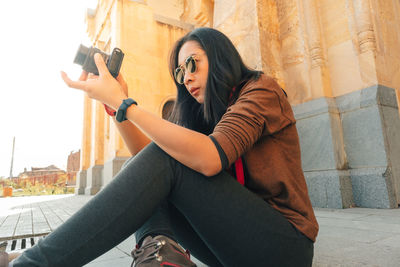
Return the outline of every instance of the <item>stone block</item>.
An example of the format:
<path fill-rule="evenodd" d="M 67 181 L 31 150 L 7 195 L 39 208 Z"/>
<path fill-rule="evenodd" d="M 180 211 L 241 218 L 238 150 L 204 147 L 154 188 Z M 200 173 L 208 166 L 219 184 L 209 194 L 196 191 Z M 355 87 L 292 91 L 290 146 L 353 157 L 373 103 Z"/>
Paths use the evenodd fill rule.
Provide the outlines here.
<path fill-rule="evenodd" d="M 392 179 L 393 179 L 390 168 L 384 167 L 377 167 L 373 168 L 367 168 L 351 169 L 350 171 L 353 194 L 355 204 L 360 207 L 377 208 L 396 208 L 397 204 L 394 197 L 394 191 Z"/>
<path fill-rule="evenodd" d="M 345 169 L 347 166 L 346 156 L 344 150 L 344 144 L 340 117 L 334 99 L 330 98 L 320 98 L 293 107 L 297 123 L 297 127 L 300 139 L 300 143 L 302 154 L 302 165 L 304 171 L 325 170 Z"/>
<path fill-rule="evenodd" d="M 343 139 L 342 126 L 338 110 L 334 99 L 325 97 L 297 105 L 293 108 L 297 122 L 297 127 L 299 135 L 301 149 L 302 165 L 308 186 L 310 198 L 314 207 L 345 208 L 353 205 L 352 190 L 350 176 L 347 170 L 347 163 Z"/>
<path fill-rule="evenodd" d="M 102 177 L 103 165 L 94 165 L 87 170 L 87 185 L 85 189 L 85 195 L 93 195 L 97 193 L 100 189 L 102 185 Z"/>
<path fill-rule="evenodd" d="M 342 113 L 367 107 L 372 105 L 376 105 L 378 104 L 392 107 L 397 108 L 397 103 L 395 90 L 381 85 L 374 85 L 351 93 L 336 97 L 336 101 L 337 107 L 340 113 Z"/>
<path fill-rule="evenodd" d="M 330 208 L 350 208 L 353 204 L 353 196 L 351 183 L 350 176 L 349 172 L 345 170 L 341 171 L 339 170 L 332 170 L 328 171 L 321 171 L 305 172 L 305 176 L 308 188 L 309 195 L 312 203 L 313 207 Z"/>
<path fill-rule="evenodd" d="M 385 125 L 384 138 L 385 136 L 386 142 L 385 141 L 389 162 L 393 177 L 393 181 L 397 199 L 397 203 L 400 203 L 400 119 L 398 109 L 391 106 L 381 105 L 381 113 L 383 121 L 383 125 Z M 392 99 L 396 100 L 395 98 Z"/>
<path fill-rule="evenodd" d="M 302 166 L 304 171 L 323 170 L 335 169 L 336 164 L 333 151 L 332 136 L 332 130 L 331 132 L 329 113 L 325 113 L 306 119 L 298 120 L 296 125 L 298 130 L 300 141 L 301 150 Z"/>
<path fill-rule="evenodd" d="M 369 166 L 388 166 L 387 158 L 383 133 L 381 116 L 378 105 L 373 105 L 368 107 L 358 109 L 348 112 L 346 112 L 341 115 L 343 128 L 343 133 L 347 158 L 348 160 L 349 168 L 361 168 Z"/>
<path fill-rule="evenodd" d="M 392 107 L 398 109 L 398 105 L 396 96 L 396 92 L 395 89 L 380 85 L 378 85 L 378 96 L 379 104 L 383 105 L 384 106 Z"/>
<path fill-rule="evenodd" d="M 315 116 L 321 114 L 330 112 L 333 113 L 338 113 L 339 111 L 336 104 L 335 99 L 331 98 L 322 97 L 322 98 L 315 99 L 310 101 L 293 106 L 293 111 L 295 115 L 296 120 L 299 120 Z"/>
<path fill-rule="evenodd" d="M 103 173 L 103 179 L 102 188 L 112 181 L 112 180 L 122 167 L 124 163 L 128 158 L 129 157 L 114 157 L 114 158 L 108 161 L 104 164 Z"/>
<path fill-rule="evenodd" d="M 86 184 L 87 176 L 87 172 L 86 170 L 82 170 L 77 173 L 76 181 L 75 194 L 77 195 L 81 195 L 85 193 Z"/>

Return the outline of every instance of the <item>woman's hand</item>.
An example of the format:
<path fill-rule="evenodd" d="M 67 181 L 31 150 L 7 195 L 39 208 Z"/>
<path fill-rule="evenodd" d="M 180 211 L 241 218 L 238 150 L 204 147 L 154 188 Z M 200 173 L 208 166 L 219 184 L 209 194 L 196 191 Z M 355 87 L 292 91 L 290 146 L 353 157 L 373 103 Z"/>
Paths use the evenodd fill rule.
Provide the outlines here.
<path fill-rule="evenodd" d="M 83 72 L 79 80 L 78 81 L 74 81 L 69 78 L 65 72 L 62 72 L 61 74 L 64 81 L 69 87 L 81 90 L 87 93 L 88 97 L 95 99 L 103 103 L 116 110 L 117 110 L 122 101 L 127 98 L 127 86 L 121 75 L 117 76 L 118 81 L 111 76 L 104 61 L 100 54 L 95 54 L 94 57 L 96 66 L 99 72 L 99 76 L 95 76 L 93 75 L 88 77 L 86 72 Z"/>

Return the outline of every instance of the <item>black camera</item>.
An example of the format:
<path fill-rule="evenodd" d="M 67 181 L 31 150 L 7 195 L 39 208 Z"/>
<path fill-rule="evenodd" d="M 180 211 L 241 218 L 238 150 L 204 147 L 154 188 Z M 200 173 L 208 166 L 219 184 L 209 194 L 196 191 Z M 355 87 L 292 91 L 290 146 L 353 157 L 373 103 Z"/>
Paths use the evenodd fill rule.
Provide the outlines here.
<path fill-rule="evenodd" d="M 109 55 L 97 48 L 93 47 L 89 48 L 83 45 L 80 45 L 74 60 L 74 63 L 81 65 L 83 70 L 93 74 L 98 75 L 98 70 L 95 64 L 94 59 L 94 54 L 99 53 L 103 58 L 111 75 L 115 78 L 118 76 L 124 55 L 121 49 L 115 47 L 110 55 Z"/>

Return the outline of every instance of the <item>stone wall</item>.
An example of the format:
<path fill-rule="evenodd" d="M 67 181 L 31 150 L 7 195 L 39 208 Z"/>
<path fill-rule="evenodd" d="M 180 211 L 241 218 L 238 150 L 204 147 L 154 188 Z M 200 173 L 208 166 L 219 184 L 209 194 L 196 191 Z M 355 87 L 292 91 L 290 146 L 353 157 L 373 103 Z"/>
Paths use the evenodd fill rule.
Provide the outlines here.
<path fill-rule="evenodd" d="M 387 208 L 395 208 L 400 202 L 400 123 L 398 106 L 400 99 L 399 89 L 400 85 L 400 2 L 396 0 L 222 0 L 130 0 L 101 0 L 96 10 L 89 12 L 87 18 L 88 32 L 95 45 L 105 49 L 115 46 L 121 47 L 126 53 L 122 70 L 127 80 L 130 94 L 147 109 L 161 116 L 164 104 L 174 99 L 175 91 L 167 66 L 168 52 L 174 41 L 192 28 L 204 26 L 213 27 L 225 33 L 234 43 L 248 66 L 263 71 L 277 81 L 288 94 L 288 98 L 294 109 L 301 143 L 303 166 L 313 206 L 339 208 L 355 206 Z M 82 154 L 81 175 L 85 177 L 85 171 L 99 174 L 100 187 L 105 185 L 120 167 L 129 154 L 112 123 L 100 105 L 86 99 Z"/>

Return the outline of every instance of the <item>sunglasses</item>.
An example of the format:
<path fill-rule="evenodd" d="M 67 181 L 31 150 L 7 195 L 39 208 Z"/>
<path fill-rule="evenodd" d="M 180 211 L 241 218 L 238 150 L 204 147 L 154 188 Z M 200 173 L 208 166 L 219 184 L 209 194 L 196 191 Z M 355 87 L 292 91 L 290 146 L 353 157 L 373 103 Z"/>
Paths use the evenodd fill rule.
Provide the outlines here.
<path fill-rule="evenodd" d="M 194 55 L 192 55 L 187 58 L 184 63 L 185 67 L 181 66 L 178 66 L 175 70 L 174 75 L 175 79 L 178 84 L 183 84 L 184 82 L 184 78 L 186 70 L 188 70 L 190 74 L 195 72 L 197 68 L 196 64 L 196 60 L 194 57 Z"/>

